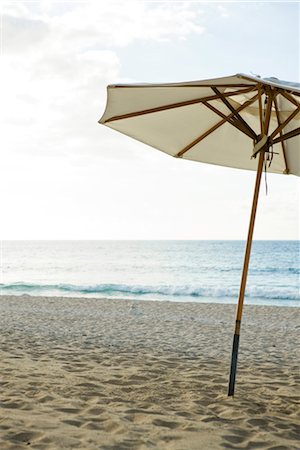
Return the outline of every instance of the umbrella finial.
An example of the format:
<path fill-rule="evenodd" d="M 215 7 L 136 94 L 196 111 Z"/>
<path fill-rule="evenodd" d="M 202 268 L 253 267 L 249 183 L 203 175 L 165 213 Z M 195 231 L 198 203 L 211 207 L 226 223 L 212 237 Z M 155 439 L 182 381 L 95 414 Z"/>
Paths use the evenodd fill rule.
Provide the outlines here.
<path fill-rule="evenodd" d="M 251 71 L 250 72 L 251 74 L 257 78 L 261 78 L 261 75 L 255 73 Z"/>

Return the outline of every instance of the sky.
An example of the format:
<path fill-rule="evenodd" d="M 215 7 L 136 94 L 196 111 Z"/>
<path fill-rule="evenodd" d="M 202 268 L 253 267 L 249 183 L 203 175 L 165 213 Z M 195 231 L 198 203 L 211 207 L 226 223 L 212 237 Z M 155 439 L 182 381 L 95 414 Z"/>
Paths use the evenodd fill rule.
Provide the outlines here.
<path fill-rule="evenodd" d="M 106 102 L 106 86 L 113 83 L 164 82 L 198 80 L 242 73 L 272 76 L 285 80 L 300 81 L 299 40 L 300 16 L 300 2 L 249 2 L 99 1 L 1 1 L 1 130 L 1 239 L 246 239 L 256 173 L 175 159 L 99 124 Z M 268 196 L 262 181 L 254 235 L 254 239 L 299 239 L 300 215 L 300 190 L 298 177 L 267 174 Z"/>

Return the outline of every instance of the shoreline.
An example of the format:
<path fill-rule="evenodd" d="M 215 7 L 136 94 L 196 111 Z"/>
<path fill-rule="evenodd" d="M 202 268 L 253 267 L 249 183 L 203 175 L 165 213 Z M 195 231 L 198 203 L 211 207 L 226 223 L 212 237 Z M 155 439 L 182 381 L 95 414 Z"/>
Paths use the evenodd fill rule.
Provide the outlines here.
<path fill-rule="evenodd" d="M 89 298 L 12 296 L 1 296 L 0 300 L 2 380 L 2 397 L 0 407 L 0 442 L 2 450 L 23 449 L 26 445 L 39 450 L 76 449 L 89 450 L 100 449 L 170 449 L 174 450 L 225 449 L 276 449 L 297 450 L 300 433 L 300 404 L 299 349 L 300 309 L 291 307 L 245 305 L 242 328 L 235 398 L 227 398 L 227 388 L 236 305 L 188 302 L 188 303 Z"/>
<path fill-rule="evenodd" d="M 2 292 L 0 287 L 0 297 L 11 298 L 34 298 L 41 299 L 45 298 L 77 300 L 85 301 L 86 300 L 99 301 L 126 302 L 143 303 L 147 302 L 156 303 L 181 304 L 189 304 L 208 305 L 212 304 L 219 305 L 236 306 L 238 301 L 238 297 L 233 301 L 229 300 L 229 297 L 224 297 L 222 302 L 215 298 L 201 297 L 201 300 L 195 300 L 192 298 L 191 300 L 181 299 L 177 299 L 173 300 L 169 299 L 164 299 L 156 298 L 158 299 L 148 298 L 120 297 L 104 297 L 93 296 L 93 294 L 88 295 L 80 294 L 76 295 L 72 294 L 68 295 L 54 294 L 49 295 L 43 294 L 29 294 L 25 293 L 15 294 L 7 294 Z M 296 300 L 282 300 L 278 299 L 272 300 L 268 303 L 263 299 L 245 296 L 244 307 L 263 307 L 293 308 L 297 309 L 300 308 L 300 301 Z"/>

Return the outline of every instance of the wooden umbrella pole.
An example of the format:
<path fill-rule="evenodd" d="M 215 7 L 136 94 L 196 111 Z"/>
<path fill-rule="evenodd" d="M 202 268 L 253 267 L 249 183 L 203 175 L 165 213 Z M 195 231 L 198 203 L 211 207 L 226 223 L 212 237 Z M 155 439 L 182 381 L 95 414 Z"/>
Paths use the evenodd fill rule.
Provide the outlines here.
<path fill-rule="evenodd" d="M 233 341 L 231 365 L 229 384 L 228 391 L 228 396 L 234 396 L 235 380 L 236 376 L 239 341 L 241 324 L 242 314 L 246 284 L 251 250 L 254 226 L 261 179 L 263 169 L 264 157 L 267 147 L 260 150 L 256 178 L 253 200 L 249 227 L 246 247 L 245 251 L 244 262 L 237 308 L 236 313 L 235 331 Z"/>

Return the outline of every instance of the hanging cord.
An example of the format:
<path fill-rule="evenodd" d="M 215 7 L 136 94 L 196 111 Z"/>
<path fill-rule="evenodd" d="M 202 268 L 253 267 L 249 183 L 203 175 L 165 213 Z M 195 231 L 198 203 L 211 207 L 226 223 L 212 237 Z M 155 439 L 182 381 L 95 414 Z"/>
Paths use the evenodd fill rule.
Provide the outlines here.
<path fill-rule="evenodd" d="M 269 162 L 268 167 L 269 169 L 271 165 L 273 160 L 274 154 L 275 154 L 273 150 L 273 143 L 272 143 L 269 148 L 268 152 L 266 152 L 267 154 L 267 161 Z M 278 154 L 277 152 L 276 154 Z"/>
<path fill-rule="evenodd" d="M 256 159 L 257 155 L 262 151 L 264 150 L 265 146 L 267 146 L 267 150 L 264 151 L 264 163 L 265 181 L 266 195 L 268 195 L 267 173 L 267 169 L 270 168 L 273 160 L 274 154 L 278 155 L 278 153 L 274 152 L 273 147 L 273 142 L 265 135 L 261 135 L 259 140 L 257 142 L 255 141 L 252 143 L 254 144 L 253 153 L 251 157 L 252 160 L 252 158 Z M 263 120 L 264 122 L 266 115 L 266 106 L 268 102 L 268 99 L 266 95 L 264 103 Z"/>
<path fill-rule="evenodd" d="M 266 195 L 268 195 L 267 175 L 267 168 L 270 168 L 273 160 L 274 154 L 273 146 L 273 142 L 271 142 L 271 145 L 267 148 L 269 149 L 265 152 L 264 159 L 264 163 L 265 181 Z M 268 97 L 266 94 L 264 102 L 264 106 L 263 117 L 265 121 L 266 113 L 266 109 L 268 101 Z"/>
<path fill-rule="evenodd" d="M 270 168 L 271 165 L 273 160 L 274 154 L 273 148 L 273 144 L 269 147 L 268 151 L 265 152 L 264 164 L 265 180 L 266 195 L 268 195 L 267 175 L 267 168 Z"/>
<path fill-rule="evenodd" d="M 265 178 L 265 182 L 266 196 L 268 195 L 268 191 L 267 178 L 267 165 L 268 155 L 266 159 L 266 153 L 264 156 L 264 168 Z"/>

